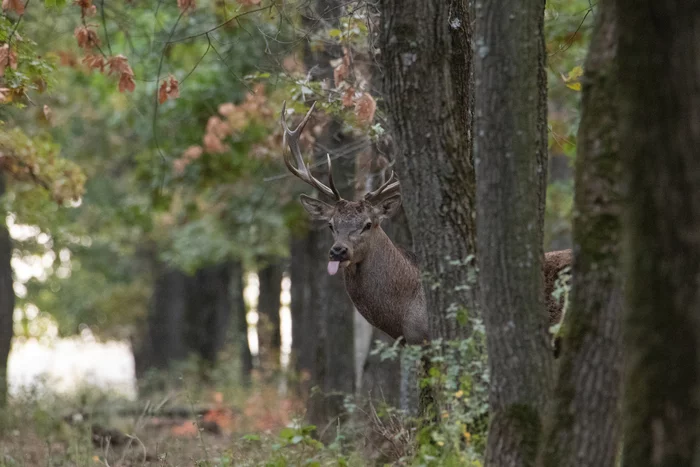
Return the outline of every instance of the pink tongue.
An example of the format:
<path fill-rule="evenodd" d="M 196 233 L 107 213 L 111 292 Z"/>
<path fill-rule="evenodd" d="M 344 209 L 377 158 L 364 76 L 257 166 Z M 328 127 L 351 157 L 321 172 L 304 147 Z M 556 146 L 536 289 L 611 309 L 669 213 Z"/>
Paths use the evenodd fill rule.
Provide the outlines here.
<path fill-rule="evenodd" d="M 327 270 L 330 275 L 334 275 L 337 273 L 339 266 L 339 261 L 329 261 L 327 268 Z"/>

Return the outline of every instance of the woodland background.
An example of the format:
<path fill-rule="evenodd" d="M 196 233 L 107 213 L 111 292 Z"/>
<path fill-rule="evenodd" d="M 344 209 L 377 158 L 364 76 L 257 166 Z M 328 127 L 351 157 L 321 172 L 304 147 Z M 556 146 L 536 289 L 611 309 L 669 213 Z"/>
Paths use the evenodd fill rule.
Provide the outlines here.
<path fill-rule="evenodd" d="M 644 40 L 633 27 L 656 21 L 621 1 L 549 0 L 545 2 L 383 1 L 180 0 L 176 1 L 4 0 L 0 28 L 0 192 L 4 222 L 0 235 L 0 399 L 4 402 L 0 465 L 484 465 L 617 465 L 621 444 L 620 406 L 635 407 L 639 417 L 626 425 L 625 465 L 691 465 L 697 443 L 698 335 L 691 313 L 698 293 L 665 278 L 692 273 L 699 250 L 692 239 L 669 248 L 676 233 L 632 228 L 663 224 L 661 210 L 622 207 L 621 187 L 626 179 L 632 193 L 649 193 L 646 206 L 659 206 L 680 173 L 671 171 L 654 193 L 653 170 L 665 175 L 664 165 L 625 136 L 695 133 L 674 116 L 698 117 L 685 107 L 660 106 L 671 123 L 658 133 L 618 124 L 618 88 L 630 122 L 637 122 L 634 102 L 677 102 L 675 89 L 689 89 L 688 104 L 699 101 L 698 77 L 689 71 L 696 39 L 685 47 L 673 41 L 698 25 L 698 8 L 686 0 L 687 21 L 676 10 L 657 13 L 662 23 Z M 363 195 L 394 169 L 402 182 L 404 210 L 384 226 L 395 242 L 415 252 L 425 272 L 434 341 L 431 349 L 400 348 L 356 314 L 339 277 L 328 277 L 325 266 L 331 233 L 310 224 L 297 199 L 307 188 L 285 170 L 280 115 L 282 102 L 287 101 L 288 121 L 298 121 L 314 100 L 317 110 L 301 141 L 318 176 L 326 176 L 325 154 L 330 154 L 339 188 L 346 198 Z M 8 396 L 5 373 L 12 342 L 55 342 L 69 336 L 128 343 L 133 353 L 137 398 L 86 385 L 67 394 L 55 391 L 50 380 Z M 556 364 L 541 346 L 527 347 L 544 325 L 527 312 L 529 304 L 544 303 L 537 285 L 497 269 L 498 248 L 475 248 L 501 237 L 513 258 L 527 258 L 518 244 L 545 251 L 577 247 L 572 294 L 568 270 L 555 291 L 582 320 L 546 331 L 569 340 Z M 625 208 L 629 219 L 630 308 L 645 317 L 629 327 L 630 391 L 622 404 L 622 216 Z M 486 358 L 499 343 L 492 330 L 515 321 L 519 333 L 510 351 L 532 361 L 509 374 L 502 384 L 518 389 L 514 400 L 499 399 L 491 382 L 502 370 L 498 358 Z M 533 140 L 515 169 L 482 157 L 519 131 L 531 131 Z M 658 368 L 685 358 L 690 371 L 669 372 L 679 394 L 628 395 L 642 387 L 662 387 Z M 669 304 L 672 296 L 685 297 L 687 308 L 674 301 L 667 321 L 640 305 L 646 279 L 649 304 Z M 689 78 L 660 98 L 642 84 L 667 79 L 673 71 Z M 524 298 L 522 308 L 496 314 L 500 286 Z M 692 203 L 678 202 L 663 222 L 686 218 L 685 229 L 696 227 Z M 677 50 L 679 61 L 661 70 L 640 58 L 646 49 L 660 57 Z M 495 197 L 478 181 L 492 174 L 516 189 Z M 434 388 L 437 402 L 428 416 L 419 409 L 417 386 Z M 514 128 L 498 120 L 496 108 L 529 115 Z M 692 178 L 672 199 L 697 200 L 698 182 Z M 426 352 L 433 365 L 425 375 L 411 370 Z M 686 326 L 687 330 L 672 353 L 662 344 Z M 686 155 L 692 150 L 680 143 L 664 150 Z M 535 183 L 523 174 L 540 163 Z M 663 261 L 671 250 L 688 262 Z M 520 274 L 535 276 L 540 259 Z M 644 260 L 634 254 L 659 244 Z M 658 277 L 639 278 L 658 264 Z M 555 400 L 546 418 L 543 399 Z M 537 229 L 526 228 L 526 219 L 538 219 Z M 622 11 L 631 14 L 617 32 Z"/>

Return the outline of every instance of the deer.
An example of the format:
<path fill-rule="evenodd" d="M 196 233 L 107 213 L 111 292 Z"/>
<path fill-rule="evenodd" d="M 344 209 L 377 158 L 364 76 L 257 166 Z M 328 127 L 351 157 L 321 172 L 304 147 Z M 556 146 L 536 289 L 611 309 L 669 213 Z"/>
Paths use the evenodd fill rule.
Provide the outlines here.
<path fill-rule="evenodd" d="M 289 151 L 283 153 L 284 163 L 291 173 L 331 200 L 332 204 L 301 193 L 300 202 L 312 220 L 326 222 L 332 233 L 334 242 L 329 251 L 327 273 L 334 276 L 341 270 L 347 294 L 358 311 L 369 323 L 395 339 L 403 338 L 403 343 L 411 345 L 424 345 L 430 341 L 428 312 L 419 266 L 405 251 L 395 245 L 381 227 L 382 221 L 391 218 L 399 209 L 402 201 L 400 183 L 394 171 L 376 190 L 366 193 L 362 199 L 356 201 L 343 199 L 334 184 L 330 155 L 327 155 L 328 175 L 328 185 L 324 184 L 313 176 L 309 166 L 305 164 L 299 144 L 300 136 L 315 108 L 315 102 L 295 129 L 290 130 L 286 122 L 286 101 L 282 108 L 281 121 Z M 562 300 L 554 300 L 551 296 L 558 273 L 571 263 L 571 249 L 545 253 L 544 269 L 546 301 L 550 325 L 555 324 L 562 318 Z"/>

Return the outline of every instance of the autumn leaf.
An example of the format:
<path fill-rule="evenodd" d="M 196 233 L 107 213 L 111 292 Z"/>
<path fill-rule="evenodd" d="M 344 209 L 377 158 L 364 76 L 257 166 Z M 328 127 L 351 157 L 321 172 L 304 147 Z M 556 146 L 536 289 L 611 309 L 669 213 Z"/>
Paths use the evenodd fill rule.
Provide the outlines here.
<path fill-rule="evenodd" d="M 194 145 L 189 147 L 183 152 L 182 157 L 183 159 L 190 160 L 198 159 L 203 154 L 203 150 L 201 146 Z"/>
<path fill-rule="evenodd" d="M 97 69 L 101 72 L 104 72 L 105 67 L 107 64 L 103 56 L 99 55 L 88 54 L 83 58 L 82 63 L 86 65 L 91 69 Z"/>
<path fill-rule="evenodd" d="M 91 29 L 97 26 L 94 25 L 83 25 L 76 28 L 73 35 L 77 38 L 78 46 L 84 49 L 91 49 L 96 46 L 99 46 L 100 42 L 99 38 L 95 30 Z"/>
<path fill-rule="evenodd" d="M 0 47 L 0 77 L 4 76 L 5 70 L 8 66 L 12 69 L 17 69 L 17 54 L 9 48 L 9 44 L 5 44 Z"/>
<path fill-rule="evenodd" d="M 80 6 L 82 13 L 82 17 L 88 17 L 93 16 L 97 13 L 96 6 L 92 4 L 92 0 L 76 0 L 72 3 L 75 5 Z"/>
<path fill-rule="evenodd" d="M 195 0 L 178 0 L 177 4 L 178 4 L 179 9 L 184 13 L 188 10 L 194 10 L 196 6 Z"/>
<path fill-rule="evenodd" d="M 168 79 L 164 80 L 159 89 L 158 98 L 159 103 L 162 104 L 169 99 L 175 99 L 179 97 L 179 84 L 176 78 L 171 75 Z"/>
<path fill-rule="evenodd" d="M 8 10 L 16 12 L 19 15 L 23 15 L 25 10 L 25 4 L 20 0 L 2 0 L 2 8 L 4 11 Z"/>
<path fill-rule="evenodd" d="M 11 90 L 8 88 L 0 88 L 0 102 L 4 102 L 9 101 Z"/>
<path fill-rule="evenodd" d="M 345 107 L 349 107 L 353 106 L 354 101 L 355 89 L 351 87 L 347 89 L 343 95 L 342 100 L 342 105 Z"/>
<path fill-rule="evenodd" d="M 128 74 L 124 73 L 120 77 L 118 87 L 119 91 L 122 92 L 128 91 L 133 92 L 135 89 L 135 83 L 133 79 L 133 75 Z"/>
<path fill-rule="evenodd" d="M 374 99 L 370 94 L 365 92 L 355 101 L 355 114 L 360 124 L 366 125 L 370 124 L 373 120 L 375 115 L 376 109 L 376 103 Z"/>
<path fill-rule="evenodd" d="M 562 79 L 567 87 L 576 91 L 581 91 L 582 87 L 581 85 L 580 78 L 583 74 L 583 68 L 580 66 L 575 66 L 567 75 L 561 74 Z"/>
<path fill-rule="evenodd" d="M 259 5 L 261 2 L 261 0 L 239 0 L 236 2 L 243 6 L 252 6 Z"/>

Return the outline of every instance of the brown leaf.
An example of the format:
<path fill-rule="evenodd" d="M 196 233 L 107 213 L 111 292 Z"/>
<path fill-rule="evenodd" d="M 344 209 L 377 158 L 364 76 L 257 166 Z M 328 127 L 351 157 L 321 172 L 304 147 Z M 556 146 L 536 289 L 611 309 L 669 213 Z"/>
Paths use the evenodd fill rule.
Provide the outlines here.
<path fill-rule="evenodd" d="M 352 106 L 354 102 L 353 103 L 355 92 L 355 88 L 351 87 L 347 89 L 343 95 L 342 100 L 342 105 L 345 107 L 350 107 Z"/>
<path fill-rule="evenodd" d="M 97 69 L 101 72 L 104 72 L 105 67 L 107 64 L 103 56 L 99 55 L 88 54 L 83 58 L 82 62 L 86 65 L 91 69 Z"/>
<path fill-rule="evenodd" d="M 110 68 L 109 74 L 115 73 L 122 74 L 128 74 L 133 75 L 133 72 L 131 68 L 128 63 L 128 59 L 124 56 L 120 54 L 120 55 L 113 56 L 108 59 L 108 64 Z"/>
<path fill-rule="evenodd" d="M 368 125 L 373 121 L 376 110 L 376 103 L 373 97 L 368 93 L 363 93 L 360 97 L 356 99 L 355 104 L 355 114 L 360 124 Z"/>
<path fill-rule="evenodd" d="M 178 0 L 177 4 L 179 8 L 183 13 L 187 11 L 188 10 L 194 10 L 196 6 L 196 4 L 195 0 Z"/>
<path fill-rule="evenodd" d="M 197 159 L 203 154 L 203 147 L 196 145 L 194 145 L 189 147 L 184 151 L 182 155 L 182 159 L 190 161 Z"/>
<path fill-rule="evenodd" d="M 118 88 L 120 92 L 128 91 L 133 92 L 135 89 L 135 83 L 133 79 L 133 74 L 123 73 L 120 76 Z"/>
<path fill-rule="evenodd" d="M 261 0 L 237 0 L 237 4 L 238 3 L 243 6 L 253 6 L 257 5 L 261 3 Z"/>
<path fill-rule="evenodd" d="M 7 10 L 14 11 L 19 15 L 23 15 L 25 10 L 25 4 L 20 0 L 2 0 L 2 9 L 6 11 Z"/>
<path fill-rule="evenodd" d="M 100 42 L 99 38 L 95 30 L 91 29 L 96 25 L 83 25 L 76 28 L 74 32 L 74 36 L 76 37 L 79 47 L 86 49 L 90 49 L 96 46 L 99 46 Z"/>
<path fill-rule="evenodd" d="M 349 73 L 349 67 L 344 63 L 339 64 L 334 70 L 334 76 L 335 88 L 339 87 L 340 83 L 345 80 Z"/>
<path fill-rule="evenodd" d="M 164 80 L 159 89 L 158 98 L 160 104 L 163 104 L 166 100 L 171 99 L 176 99 L 179 95 L 179 84 L 176 78 L 170 75 L 168 79 Z"/>

